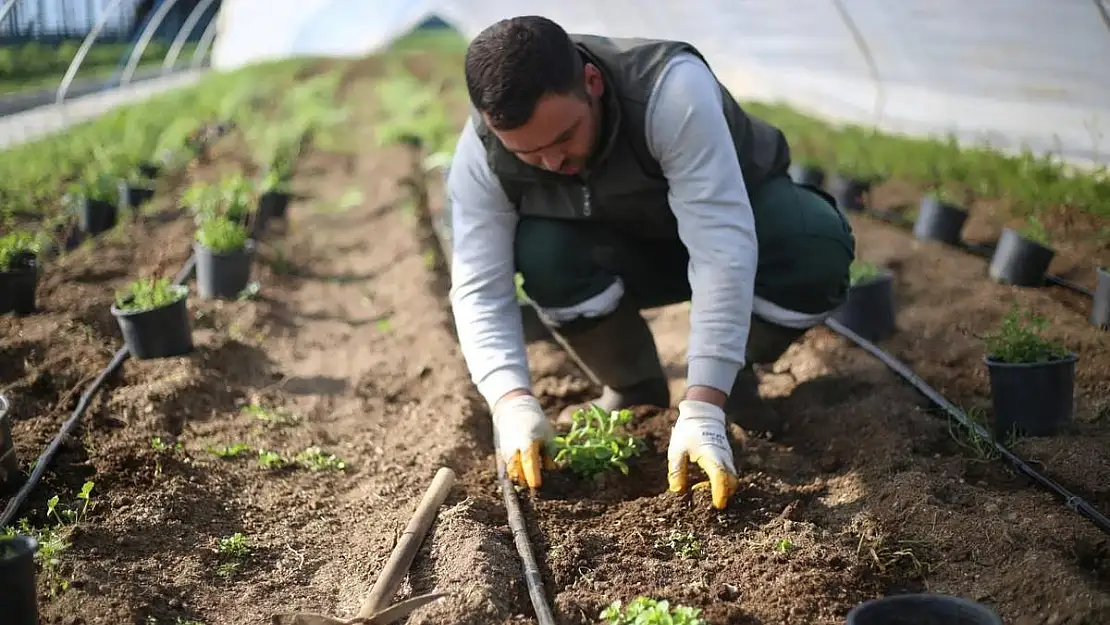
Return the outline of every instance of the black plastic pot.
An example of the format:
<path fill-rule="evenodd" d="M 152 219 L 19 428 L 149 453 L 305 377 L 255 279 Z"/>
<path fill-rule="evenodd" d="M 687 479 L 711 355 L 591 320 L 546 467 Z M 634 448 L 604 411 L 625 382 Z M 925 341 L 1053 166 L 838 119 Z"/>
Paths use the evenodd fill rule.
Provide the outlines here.
<path fill-rule="evenodd" d="M 1066 358 L 1040 363 L 1004 363 L 987 356 L 984 361 L 988 369 L 993 412 L 995 437 L 1004 438 L 1014 434 L 1021 436 L 1053 436 L 1071 422 L 1074 410 L 1074 391 L 1077 354 L 1069 354 Z"/>
<path fill-rule="evenodd" d="M 116 318 L 127 346 L 132 356 L 140 360 L 178 356 L 191 352 L 194 348 L 187 306 L 187 287 L 177 286 L 180 297 L 169 305 L 144 311 L 130 312 L 121 311 L 114 302 L 111 307 L 111 312 Z"/>
<path fill-rule="evenodd" d="M 850 287 L 846 301 L 832 314 L 833 318 L 857 334 L 872 342 L 880 341 L 894 334 L 896 327 L 896 310 L 893 286 L 893 273 L 884 270 L 880 276 L 862 281 Z"/>
<path fill-rule="evenodd" d="M 961 240 L 961 231 L 969 215 L 967 211 L 955 205 L 945 202 L 934 196 L 928 195 L 923 197 L 919 207 L 919 214 L 914 224 L 913 233 L 918 239 L 933 240 L 952 245 L 958 245 Z"/>
<path fill-rule="evenodd" d="M 18 489 L 24 483 L 24 476 L 20 469 L 11 430 L 10 411 L 10 404 L 5 396 L 0 395 L 0 494 L 8 494 Z"/>
<path fill-rule="evenodd" d="M 194 241 L 194 250 L 196 257 L 196 275 L 199 294 L 203 299 L 235 299 L 248 284 L 250 280 L 255 248 L 254 240 L 248 240 L 246 245 L 242 250 L 226 253 L 217 253 Z"/>
<path fill-rule="evenodd" d="M 38 274 L 38 265 L 36 255 L 28 253 L 16 255 L 7 271 L 0 272 L 0 314 L 14 312 L 19 315 L 33 314 L 36 310 L 36 297 Z"/>
<path fill-rule="evenodd" d="M 866 210 L 866 204 L 865 195 L 870 192 L 872 185 L 870 181 L 836 175 L 831 179 L 829 191 L 836 201 L 842 212 L 861 212 Z"/>
<path fill-rule="evenodd" d="M 1104 330 L 1110 329 L 1110 270 L 1103 268 L 1097 269 L 1098 281 L 1094 293 L 1092 303 L 1092 309 L 1090 317 L 1090 322 L 1097 327 Z"/>
<path fill-rule="evenodd" d="M 39 546 L 33 537 L 20 535 L 0 537 L 0 604 L 3 608 L 3 624 L 8 625 L 38 625 L 40 619 L 38 614 L 34 556 Z"/>
<path fill-rule="evenodd" d="M 157 177 L 161 170 L 161 168 L 158 164 L 150 162 L 143 162 L 138 164 L 137 168 L 141 175 L 150 179 Z"/>
<path fill-rule="evenodd" d="M 86 198 L 81 198 L 76 208 L 80 230 L 91 235 L 99 234 L 115 227 L 117 218 L 117 208 L 115 204 L 101 200 L 93 200 Z"/>
<path fill-rule="evenodd" d="M 153 198 L 154 194 L 154 188 L 150 186 L 141 185 L 123 180 L 119 182 L 119 195 L 121 204 L 120 208 L 127 210 L 135 210 Z"/>
<path fill-rule="evenodd" d="M 810 185 L 817 188 L 823 188 L 826 177 L 825 171 L 818 167 L 800 164 L 791 164 L 789 171 L 789 175 L 795 183 L 802 185 Z"/>
<path fill-rule="evenodd" d="M 259 200 L 258 210 L 262 221 L 271 218 L 276 218 L 281 219 L 285 218 L 291 198 L 291 194 L 283 192 L 272 191 L 262 194 Z"/>
<path fill-rule="evenodd" d="M 865 602 L 852 609 L 847 616 L 846 625 L 1003 625 L 1001 618 L 993 611 L 981 604 L 960 597 L 922 593 L 889 596 Z"/>
<path fill-rule="evenodd" d="M 1030 287 L 1043 285 L 1050 265 L 1055 255 L 1055 250 L 1024 237 L 1015 230 L 1007 228 L 1003 230 L 992 257 L 989 269 L 989 275 L 993 280 L 1005 284 Z"/>

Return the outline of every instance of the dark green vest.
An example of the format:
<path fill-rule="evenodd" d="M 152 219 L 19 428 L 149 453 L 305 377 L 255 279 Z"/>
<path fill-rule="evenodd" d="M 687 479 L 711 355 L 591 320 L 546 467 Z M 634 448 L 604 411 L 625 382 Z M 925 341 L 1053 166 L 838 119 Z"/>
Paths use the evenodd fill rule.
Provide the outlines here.
<path fill-rule="evenodd" d="M 553 218 L 599 220 L 634 235 L 650 238 L 676 238 L 678 226 L 667 202 L 668 185 L 659 164 L 646 147 L 646 106 L 660 72 L 674 55 L 685 52 L 705 60 L 695 47 L 682 42 L 640 39 L 617 39 L 586 35 L 571 35 L 582 55 L 602 71 L 605 82 L 603 137 L 599 149 L 588 167 L 588 174 L 573 177 L 556 174 L 527 164 L 505 149 L 475 110 L 471 117 L 486 148 L 490 166 L 521 215 Z M 725 87 L 721 85 L 725 113 L 747 188 L 754 189 L 769 177 L 785 173 L 790 163 L 788 144 L 779 129 L 745 114 Z"/>

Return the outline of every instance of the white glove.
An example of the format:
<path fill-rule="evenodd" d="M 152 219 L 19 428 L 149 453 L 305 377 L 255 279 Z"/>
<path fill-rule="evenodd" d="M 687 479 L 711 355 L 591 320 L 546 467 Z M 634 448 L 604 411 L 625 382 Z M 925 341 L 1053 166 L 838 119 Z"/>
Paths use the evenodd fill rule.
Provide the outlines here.
<path fill-rule="evenodd" d="M 542 469 L 551 464 L 548 448 L 555 435 L 554 429 L 536 398 L 530 394 L 499 401 L 496 405 L 493 416 L 495 446 L 500 457 L 505 464 L 508 477 L 519 484 L 526 484 L 534 490 L 542 485 Z"/>
<path fill-rule="evenodd" d="M 668 479 L 671 492 L 684 493 L 688 487 L 688 463 L 692 462 L 698 465 L 709 478 L 714 508 L 723 509 L 738 486 L 739 482 L 734 465 L 733 456 L 726 432 L 726 417 L 722 409 L 710 403 L 694 400 L 684 400 L 679 403 L 679 417 L 672 431 L 668 451 Z"/>

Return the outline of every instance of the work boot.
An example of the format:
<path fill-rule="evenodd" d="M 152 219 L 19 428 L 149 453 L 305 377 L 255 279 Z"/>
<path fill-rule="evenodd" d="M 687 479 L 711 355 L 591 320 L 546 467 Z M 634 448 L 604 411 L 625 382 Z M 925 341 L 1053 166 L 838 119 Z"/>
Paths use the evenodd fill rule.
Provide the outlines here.
<path fill-rule="evenodd" d="M 591 320 L 589 326 L 579 331 L 560 332 L 560 336 L 603 386 L 602 395 L 587 402 L 566 407 L 555 421 L 557 425 L 572 425 L 574 411 L 595 404 L 607 412 L 624 409 L 636 405 L 669 406 L 670 397 L 667 379 L 659 359 L 651 330 L 635 306 L 622 299 L 617 309 L 603 318 Z"/>

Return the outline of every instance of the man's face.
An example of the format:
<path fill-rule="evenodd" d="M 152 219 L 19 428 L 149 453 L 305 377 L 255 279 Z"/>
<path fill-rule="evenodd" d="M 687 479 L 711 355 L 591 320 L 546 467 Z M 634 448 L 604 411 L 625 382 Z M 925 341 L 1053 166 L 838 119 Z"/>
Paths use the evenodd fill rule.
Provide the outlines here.
<path fill-rule="evenodd" d="M 533 166 L 564 175 L 575 175 L 585 167 L 596 146 L 600 123 L 600 98 L 604 89 L 601 73 L 594 65 L 587 63 L 585 67 L 585 98 L 581 94 L 547 95 L 538 102 L 530 120 L 519 128 L 505 131 L 493 130 L 505 147 L 523 161 Z"/>

